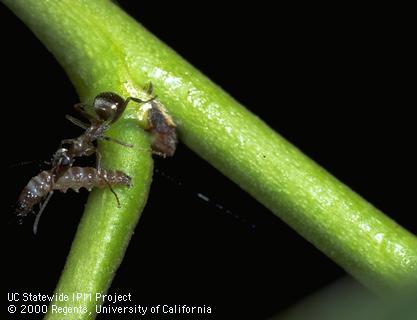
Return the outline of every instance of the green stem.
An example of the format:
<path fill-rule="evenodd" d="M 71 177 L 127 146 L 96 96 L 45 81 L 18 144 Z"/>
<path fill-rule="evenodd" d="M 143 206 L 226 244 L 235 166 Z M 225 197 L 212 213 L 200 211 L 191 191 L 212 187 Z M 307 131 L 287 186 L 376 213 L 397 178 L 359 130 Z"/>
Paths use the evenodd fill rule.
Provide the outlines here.
<path fill-rule="evenodd" d="M 105 89 L 123 91 L 132 96 L 139 95 L 138 86 L 152 81 L 156 93 L 177 122 L 181 140 L 192 149 L 244 189 L 359 280 L 370 287 L 376 289 L 397 287 L 405 283 L 417 284 L 417 238 L 390 219 L 319 166 L 271 129 L 150 33 L 113 3 L 105 0 L 88 1 L 74 0 L 50 1 L 24 0 L 3 0 L 33 31 L 56 57 L 66 70 L 81 96 L 91 97 L 91 93 L 104 88 L 110 80 L 113 85 Z M 126 117 L 135 117 L 131 108 Z"/>
<path fill-rule="evenodd" d="M 269 318 L 269 320 L 302 320 L 309 319 L 332 320 L 341 320 L 396 319 L 417 319 L 417 312 L 416 303 L 417 291 L 407 291 L 393 294 L 383 298 L 376 296 L 355 282 L 350 278 L 346 278 L 337 281 L 315 293 L 310 295 L 276 316 Z"/>

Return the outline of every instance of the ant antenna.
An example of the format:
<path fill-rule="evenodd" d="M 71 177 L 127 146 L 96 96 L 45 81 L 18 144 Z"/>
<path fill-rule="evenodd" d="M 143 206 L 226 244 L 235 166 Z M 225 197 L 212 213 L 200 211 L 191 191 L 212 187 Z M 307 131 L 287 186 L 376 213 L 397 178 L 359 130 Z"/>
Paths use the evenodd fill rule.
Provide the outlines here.
<path fill-rule="evenodd" d="M 107 136 L 103 136 L 99 139 L 112 142 L 126 147 L 130 147 L 131 148 L 135 146 L 132 144 L 126 143 L 122 141 L 112 137 Z"/>
<path fill-rule="evenodd" d="M 33 227 L 33 232 L 36 236 L 37 233 L 38 225 L 42 214 L 53 194 L 53 191 L 50 191 L 46 199 L 43 203 L 37 215 L 36 216 Z"/>
<path fill-rule="evenodd" d="M 116 192 L 113 189 L 106 176 L 103 177 L 103 178 L 109 189 L 113 194 L 115 196 L 118 208 L 120 208 L 121 207 L 119 199 Z M 101 155 L 97 150 L 96 155 L 97 159 L 96 160 L 96 164 L 98 172 L 101 172 Z"/>

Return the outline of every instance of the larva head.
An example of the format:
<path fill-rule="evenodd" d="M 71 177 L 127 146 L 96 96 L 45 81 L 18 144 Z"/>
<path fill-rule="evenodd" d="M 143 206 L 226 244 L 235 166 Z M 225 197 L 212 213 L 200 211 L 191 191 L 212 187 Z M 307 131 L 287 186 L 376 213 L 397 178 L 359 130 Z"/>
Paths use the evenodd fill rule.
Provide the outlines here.
<path fill-rule="evenodd" d="M 94 100 L 93 104 L 93 108 L 100 120 L 105 121 L 112 123 L 116 122 L 120 117 L 123 113 L 126 107 L 125 100 L 120 96 L 115 93 L 111 92 L 104 92 L 97 95 Z"/>

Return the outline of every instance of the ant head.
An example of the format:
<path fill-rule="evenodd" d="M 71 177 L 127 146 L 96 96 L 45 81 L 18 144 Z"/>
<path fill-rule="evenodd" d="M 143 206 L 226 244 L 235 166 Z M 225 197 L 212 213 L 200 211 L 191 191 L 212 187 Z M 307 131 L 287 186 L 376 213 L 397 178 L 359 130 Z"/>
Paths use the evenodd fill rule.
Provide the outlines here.
<path fill-rule="evenodd" d="M 64 148 L 61 148 L 57 150 L 53 156 L 52 163 L 53 167 L 60 166 L 70 166 L 72 162 L 72 160 L 70 156 L 68 154 L 68 149 Z"/>
<path fill-rule="evenodd" d="M 103 92 L 96 96 L 94 100 L 93 107 L 95 112 L 99 118 L 99 119 L 104 121 L 108 121 L 112 123 L 116 122 L 120 117 L 126 108 L 126 104 L 124 99 L 115 93 L 109 92 Z"/>

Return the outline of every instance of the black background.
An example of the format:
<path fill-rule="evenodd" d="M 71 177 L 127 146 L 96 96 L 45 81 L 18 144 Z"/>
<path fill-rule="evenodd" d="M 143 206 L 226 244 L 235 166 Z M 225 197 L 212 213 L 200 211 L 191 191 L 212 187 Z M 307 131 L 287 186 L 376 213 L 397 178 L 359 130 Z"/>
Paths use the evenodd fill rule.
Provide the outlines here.
<path fill-rule="evenodd" d="M 216 3 L 188 5 L 178 3 L 157 7 L 147 2 L 120 1 L 122 7 L 214 81 L 325 168 L 412 232 L 417 233 L 414 203 L 415 189 L 406 184 L 414 175 L 415 118 L 412 114 L 410 74 L 411 54 L 406 22 L 393 11 L 380 13 L 375 8 L 281 7 L 240 3 L 238 8 L 226 8 Z M 265 319 L 344 275 L 342 270 L 272 214 L 184 146 L 180 145 L 174 159 L 156 159 L 155 166 L 161 173 L 155 175 L 148 203 L 111 288 L 111 292 L 132 293 L 136 304 L 204 304 L 213 307 L 215 318 Z M 25 26 L 1 4 L 1 60 L 2 168 L 6 175 L 2 180 L 3 250 L 4 282 L 6 291 L 52 293 L 65 261 L 87 194 L 56 194 L 45 212 L 37 237 L 31 234 L 32 220 L 28 219 L 22 227 L 13 220 L 12 208 L 22 188 L 40 169 L 35 165 L 15 166 L 20 162 L 30 160 L 48 160 L 61 139 L 76 136 L 81 132 L 63 118 L 79 99 L 61 67 Z M 213 200 L 208 203 L 198 198 L 195 193 L 202 193 Z M 216 204 L 223 205 L 227 210 L 217 210 Z"/>

